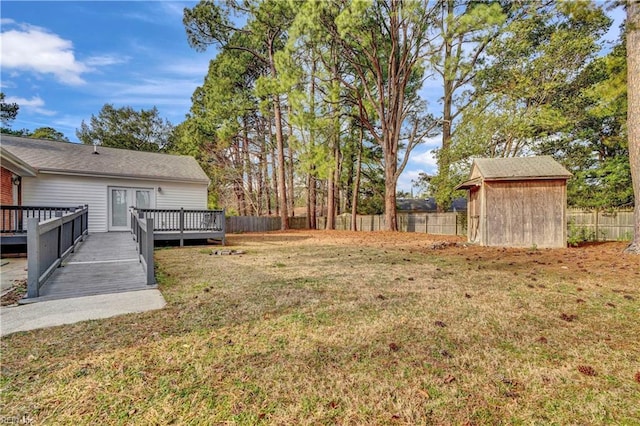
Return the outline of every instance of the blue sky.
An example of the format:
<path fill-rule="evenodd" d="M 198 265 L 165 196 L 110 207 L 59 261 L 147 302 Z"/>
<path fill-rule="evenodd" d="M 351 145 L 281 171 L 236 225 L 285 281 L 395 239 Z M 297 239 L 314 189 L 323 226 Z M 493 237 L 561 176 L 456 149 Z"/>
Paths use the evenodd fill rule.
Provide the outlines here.
<path fill-rule="evenodd" d="M 18 118 L 11 127 L 15 129 L 49 126 L 62 131 L 70 140 L 77 141 L 75 131 L 83 119 L 88 121 L 92 114 L 97 114 L 105 103 L 111 103 L 118 107 L 127 105 L 139 109 L 157 106 L 161 115 L 175 124 L 181 123 L 190 107 L 190 98 L 195 88 L 201 84 L 207 72 L 209 60 L 216 52 L 199 53 L 189 47 L 182 22 L 183 7 L 192 7 L 196 2 L 128 2 L 82 1 L 71 2 L 51 1 L 46 2 L 3 1 L 1 6 L 2 26 L 2 90 L 7 97 L 21 105 Z"/>
<path fill-rule="evenodd" d="M 83 120 L 88 122 L 92 114 L 96 115 L 106 102 L 118 107 L 130 106 L 136 109 L 157 107 L 161 116 L 176 124 L 182 122 L 191 105 L 190 99 L 194 89 L 202 83 L 215 50 L 211 49 L 203 53 L 197 52 L 188 45 L 182 21 L 183 8 L 193 6 L 198 2 L 150 1 L 4 1 L 0 2 L 1 30 L 1 87 L 8 100 L 20 104 L 19 116 L 12 125 L 12 129 L 52 127 L 62 132 L 72 141 L 78 141 L 75 132 Z M 440 138 L 433 138 L 416 149 L 399 181 L 398 190 L 411 191 L 411 182 L 420 172 L 435 173 L 435 162 L 431 150 L 439 146 Z M 428 99 L 430 112 L 438 116 L 440 88 L 436 82 L 427 82 L 423 92 Z M 613 11 L 616 21 L 606 39 L 616 40 L 623 12 Z"/>

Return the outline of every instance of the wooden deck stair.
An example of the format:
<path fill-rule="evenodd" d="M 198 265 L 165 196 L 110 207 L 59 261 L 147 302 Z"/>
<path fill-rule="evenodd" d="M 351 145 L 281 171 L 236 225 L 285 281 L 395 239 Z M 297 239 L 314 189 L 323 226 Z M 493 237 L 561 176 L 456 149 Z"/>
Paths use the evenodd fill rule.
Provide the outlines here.
<path fill-rule="evenodd" d="M 84 242 L 78 245 L 76 251 L 69 256 L 40 289 L 40 296 L 31 301 L 37 301 L 58 299 L 150 289 L 158 286 L 146 284 L 146 275 L 139 261 L 135 243 L 130 232 L 89 233 Z"/>

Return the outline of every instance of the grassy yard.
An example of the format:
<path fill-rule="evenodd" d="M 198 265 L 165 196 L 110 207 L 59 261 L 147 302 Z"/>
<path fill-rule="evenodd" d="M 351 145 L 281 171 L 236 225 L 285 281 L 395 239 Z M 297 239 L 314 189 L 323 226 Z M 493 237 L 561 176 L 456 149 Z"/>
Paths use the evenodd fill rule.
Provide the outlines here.
<path fill-rule="evenodd" d="M 294 232 L 229 237 L 229 248 L 246 252 L 238 256 L 214 256 L 208 247 L 156 250 L 160 287 L 169 305 L 164 310 L 11 335 L 2 339 L 1 397 L 0 419 L 29 417 L 37 424 L 571 424 L 640 424 L 640 258 L 621 255 L 623 244 L 613 243 L 561 250 L 504 250 L 435 243 L 432 235 L 332 232 Z"/>

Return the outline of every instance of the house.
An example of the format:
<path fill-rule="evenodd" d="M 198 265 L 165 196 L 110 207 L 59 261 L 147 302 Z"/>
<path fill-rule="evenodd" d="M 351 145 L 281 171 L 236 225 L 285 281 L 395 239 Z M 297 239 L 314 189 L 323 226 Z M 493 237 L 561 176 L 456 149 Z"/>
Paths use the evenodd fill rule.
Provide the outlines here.
<path fill-rule="evenodd" d="M 468 241 L 486 246 L 557 248 L 566 246 L 567 230 L 566 207 L 566 181 L 573 175 L 550 156 L 533 157 L 477 159 L 473 162 L 468 180 L 455 189 L 469 189 L 468 216 Z"/>
<path fill-rule="evenodd" d="M 2 135 L 0 141 L 2 205 L 49 206 L 89 206 L 88 228 L 91 233 L 130 230 L 129 207 L 152 209 L 207 209 L 207 190 L 210 180 L 193 157 L 187 156 L 135 151 L 79 144 Z"/>
<path fill-rule="evenodd" d="M 398 213 L 426 213 L 437 212 L 437 204 L 435 198 L 429 197 L 431 198 L 398 198 L 396 202 L 396 208 Z M 466 198 L 454 198 L 449 211 L 453 212 L 466 211 L 467 207 L 467 202 Z"/>

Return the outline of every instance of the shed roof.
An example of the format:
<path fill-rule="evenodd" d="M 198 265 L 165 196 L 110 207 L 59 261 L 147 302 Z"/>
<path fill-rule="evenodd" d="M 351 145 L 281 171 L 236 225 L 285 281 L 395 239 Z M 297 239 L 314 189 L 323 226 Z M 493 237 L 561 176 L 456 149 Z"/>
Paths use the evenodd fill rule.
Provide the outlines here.
<path fill-rule="evenodd" d="M 492 158 L 483 158 L 475 159 L 472 166 L 472 170 L 470 175 L 471 179 L 457 186 L 456 189 L 467 189 L 480 184 L 485 180 L 530 180 L 553 179 L 568 179 L 573 175 L 559 163 L 550 156 L 536 156 L 534 157 Z"/>
<path fill-rule="evenodd" d="M 209 179 L 195 159 L 190 156 L 146 152 L 104 147 L 100 146 L 97 149 L 98 155 L 94 154 L 94 146 L 82 144 L 2 135 L 0 141 L 3 150 L 18 158 L 38 172 L 42 172 L 140 179 L 208 183 Z"/>

